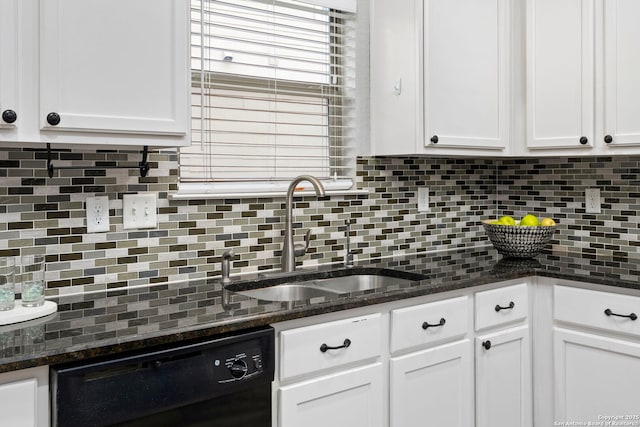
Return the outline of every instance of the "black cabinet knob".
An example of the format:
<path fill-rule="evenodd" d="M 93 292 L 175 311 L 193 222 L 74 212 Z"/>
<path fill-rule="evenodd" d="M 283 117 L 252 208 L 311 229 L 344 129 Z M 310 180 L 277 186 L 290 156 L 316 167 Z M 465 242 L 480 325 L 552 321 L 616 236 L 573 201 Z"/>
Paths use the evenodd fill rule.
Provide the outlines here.
<path fill-rule="evenodd" d="M 491 347 L 491 342 L 489 340 L 482 342 L 482 346 L 483 346 L 485 350 L 489 350 Z"/>
<path fill-rule="evenodd" d="M 579 141 L 579 142 L 581 142 L 579 143 L 584 145 L 588 143 L 588 138 L 584 136 L 582 136 Z"/>
<path fill-rule="evenodd" d="M 610 135 L 606 135 L 604 138 L 604 142 L 608 144 L 612 142 L 613 142 L 613 137 Z"/>
<path fill-rule="evenodd" d="M 433 144 L 437 144 L 439 140 L 438 136 L 436 135 L 434 135 L 430 140 Z"/>
<path fill-rule="evenodd" d="M 10 124 L 14 123 L 17 119 L 17 115 L 15 111 L 9 109 L 2 112 L 2 120 L 6 123 Z"/>
<path fill-rule="evenodd" d="M 47 123 L 52 126 L 55 126 L 59 124 L 61 120 L 60 116 L 58 113 L 52 112 L 47 115 Z"/>

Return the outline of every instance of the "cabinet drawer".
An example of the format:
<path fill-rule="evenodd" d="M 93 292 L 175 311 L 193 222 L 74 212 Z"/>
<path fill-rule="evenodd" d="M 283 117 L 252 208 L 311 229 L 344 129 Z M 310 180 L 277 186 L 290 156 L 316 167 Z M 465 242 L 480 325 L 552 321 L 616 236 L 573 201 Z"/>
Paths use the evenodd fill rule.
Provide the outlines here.
<path fill-rule="evenodd" d="M 518 284 L 497 289 L 480 292 L 475 294 L 476 311 L 475 324 L 476 330 L 497 326 L 522 320 L 528 318 L 528 297 L 527 284 Z"/>
<path fill-rule="evenodd" d="M 301 375 L 336 367 L 367 359 L 375 358 L 381 354 L 381 314 L 369 315 L 284 331 L 280 335 L 280 378 L 283 380 Z M 324 347 L 339 347 L 349 343 L 346 347 L 333 349 Z"/>
<path fill-rule="evenodd" d="M 469 298 L 465 296 L 391 311 L 391 353 L 414 347 L 430 345 L 458 338 L 466 335 L 469 325 Z"/>
<path fill-rule="evenodd" d="M 554 286 L 554 320 L 606 330 L 625 333 L 640 336 L 640 319 L 636 318 L 640 315 L 640 297 L 561 286 Z M 626 317 L 620 316 L 633 316 L 636 320 Z M 608 316 L 604 311 L 610 312 Z"/>

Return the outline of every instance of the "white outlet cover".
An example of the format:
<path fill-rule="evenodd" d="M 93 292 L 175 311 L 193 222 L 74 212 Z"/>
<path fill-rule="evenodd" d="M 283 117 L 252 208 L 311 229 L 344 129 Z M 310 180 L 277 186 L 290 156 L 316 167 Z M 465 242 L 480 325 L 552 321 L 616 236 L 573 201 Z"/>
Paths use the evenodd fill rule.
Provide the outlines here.
<path fill-rule="evenodd" d="M 587 188 L 585 191 L 585 213 L 601 213 L 601 203 L 600 188 Z"/>
<path fill-rule="evenodd" d="M 103 232 L 109 231 L 110 224 L 109 219 L 109 201 L 108 196 L 101 196 L 97 197 L 88 197 L 86 201 L 86 211 L 87 231 L 88 233 Z"/>
<path fill-rule="evenodd" d="M 127 194 L 123 195 L 123 229 L 132 229 L 157 228 L 157 193 L 139 193 L 137 194 Z"/>

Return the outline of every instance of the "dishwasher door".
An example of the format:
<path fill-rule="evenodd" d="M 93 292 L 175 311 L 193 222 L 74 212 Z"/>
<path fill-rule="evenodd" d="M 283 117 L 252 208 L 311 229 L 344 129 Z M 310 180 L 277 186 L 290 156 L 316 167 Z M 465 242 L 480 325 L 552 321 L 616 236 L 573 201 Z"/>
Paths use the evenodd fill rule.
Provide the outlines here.
<path fill-rule="evenodd" d="M 85 363 L 53 367 L 51 371 L 52 395 L 52 427 L 105 427 L 109 426 L 132 427 L 202 427 L 206 426 L 225 427 L 245 426 L 271 427 L 271 386 L 274 371 L 273 328 L 262 329 L 202 342 L 91 363 Z"/>

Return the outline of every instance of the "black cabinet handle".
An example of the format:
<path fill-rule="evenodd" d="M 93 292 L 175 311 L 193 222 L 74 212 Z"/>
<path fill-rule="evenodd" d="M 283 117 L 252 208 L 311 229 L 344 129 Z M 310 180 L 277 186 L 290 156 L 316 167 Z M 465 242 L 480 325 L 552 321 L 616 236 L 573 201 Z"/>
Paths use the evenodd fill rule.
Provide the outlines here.
<path fill-rule="evenodd" d="M 334 350 L 338 349 L 347 348 L 351 345 L 351 340 L 347 338 L 347 339 L 344 340 L 343 345 L 339 346 L 329 346 L 325 343 L 323 343 L 320 347 L 320 351 L 324 353 L 328 350 Z"/>
<path fill-rule="evenodd" d="M 436 135 L 434 135 L 430 140 L 433 144 L 437 144 L 439 140 L 438 136 Z"/>
<path fill-rule="evenodd" d="M 446 322 L 445 318 L 441 318 L 438 324 L 430 324 L 427 322 L 426 321 L 422 324 L 422 328 L 425 330 L 429 328 L 430 327 L 439 327 L 444 326 Z"/>
<path fill-rule="evenodd" d="M 606 310 L 605 308 L 604 314 L 608 316 L 615 316 L 619 317 L 628 318 L 633 321 L 637 320 L 638 316 L 634 313 L 632 313 L 628 315 L 623 315 L 615 313 L 612 312 L 611 309 L 607 308 Z"/>
<path fill-rule="evenodd" d="M 512 301 L 511 301 L 508 306 L 503 307 L 499 305 L 497 305 L 495 306 L 495 310 L 496 312 L 500 312 L 502 310 L 512 309 L 515 307 L 515 303 Z"/>
<path fill-rule="evenodd" d="M 9 109 L 2 112 L 2 120 L 6 123 L 10 124 L 14 123 L 17 119 L 17 115 L 15 111 Z"/>
<path fill-rule="evenodd" d="M 584 136 L 582 136 L 579 140 L 580 144 L 583 144 L 584 145 L 588 143 L 588 138 Z"/>
<path fill-rule="evenodd" d="M 482 343 L 482 348 L 483 346 L 485 350 L 489 350 L 491 347 L 491 341 L 487 340 Z"/>
<path fill-rule="evenodd" d="M 52 126 L 55 126 L 59 124 L 61 120 L 60 116 L 58 113 L 52 112 L 48 114 L 46 119 L 48 124 Z"/>
<path fill-rule="evenodd" d="M 604 142 L 608 144 L 612 142 L 613 142 L 613 137 L 610 135 L 606 135 L 604 138 Z"/>

